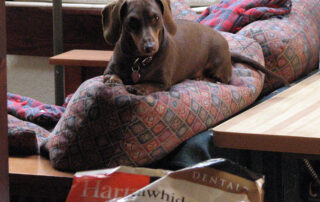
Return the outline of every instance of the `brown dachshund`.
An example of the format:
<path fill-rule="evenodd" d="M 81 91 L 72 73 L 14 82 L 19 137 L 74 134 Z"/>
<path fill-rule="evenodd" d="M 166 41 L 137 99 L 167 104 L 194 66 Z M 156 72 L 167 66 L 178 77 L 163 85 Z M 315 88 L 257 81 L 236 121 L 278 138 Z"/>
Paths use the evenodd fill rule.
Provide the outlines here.
<path fill-rule="evenodd" d="M 232 65 L 231 58 L 233 58 L 238 62 L 248 63 L 259 70 L 278 78 L 288 86 L 288 82 L 276 74 L 264 68 L 263 66 L 249 58 L 235 53 L 230 53 L 227 41 L 220 33 L 208 27 L 195 22 L 180 20 L 173 20 L 171 13 L 170 0 L 117 0 L 107 5 L 102 12 L 103 32 L 106 42 L 115 46 L 113 55 L 104 74 L 104 83 L 111 83 L 119 82 L 119 78 L 124 84 L 145 83 L 155 83 L 162 84 L 165 90 L 169 89 L 172 85 L 182 81 L 187 78 L 208 78 L 225 83 L 229 83 L 232 75 Z"/>

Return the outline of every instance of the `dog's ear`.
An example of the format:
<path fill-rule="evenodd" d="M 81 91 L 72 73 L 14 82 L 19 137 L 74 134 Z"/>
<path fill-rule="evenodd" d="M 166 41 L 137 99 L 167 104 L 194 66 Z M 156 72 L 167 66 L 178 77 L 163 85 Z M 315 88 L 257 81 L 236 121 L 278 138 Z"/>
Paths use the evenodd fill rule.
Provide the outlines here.
<path fill-rule="evenodd" d="M 103 36 L 105 40 L 108 44 L 113 45 L 117 42 L 120 36 L 122 29 L 121 10 L 125 4 L 126 0 L 114 0 L 106 5 L 103 9 L 102 12 L 102 20 L 103 32 Z"/>
<path fill-rule="evenodd" d="M 160 5 L 163 15 L 164 24 L 169 33 L 173 35 L 175 34 L 177 30 L 177 26 L 175 22 L 174 21 L 171 10 L 170 1 L 171 0 L 156 0 L 156 2 Z"/>

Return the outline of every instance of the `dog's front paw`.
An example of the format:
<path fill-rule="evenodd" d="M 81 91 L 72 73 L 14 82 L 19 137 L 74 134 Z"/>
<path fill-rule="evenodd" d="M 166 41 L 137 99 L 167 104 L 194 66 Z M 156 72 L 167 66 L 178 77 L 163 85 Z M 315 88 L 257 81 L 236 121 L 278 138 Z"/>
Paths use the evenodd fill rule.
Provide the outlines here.
<path fill-rule="evenodd" d="M 123 83 L 119 76 L 118 76 L 114 74 L 105 74 L 103 78 L 103 82 L 106 84 L 123 84 Z"/>

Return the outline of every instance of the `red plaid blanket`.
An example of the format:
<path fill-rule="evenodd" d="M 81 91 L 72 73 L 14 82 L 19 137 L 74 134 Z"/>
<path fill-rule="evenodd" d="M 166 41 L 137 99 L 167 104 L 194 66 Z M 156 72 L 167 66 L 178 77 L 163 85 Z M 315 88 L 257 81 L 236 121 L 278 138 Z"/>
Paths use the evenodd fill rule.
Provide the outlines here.
<path fill-rule="evenodd" d="M 65 110 L 65 107 L 56 106 L 42 103 L 34 99 L 11 93 L 7 93 L 7 107 L 8 113 L 22 120 L 32 122 L 49 129 L 54 127 L 61 117 Z"/>
<path fill-rule="evenodd" d="M 207 8 L 200 16 L 197 21 L 205 25 L 212 27 L 217 30 L 235 33 L 236 32 L 246 25 L 252 22 L 257 20 L 261 20 L 269 18 L 273 16 L 282 16 L 289 13 L 291 9 L 291 0 L 226 0 L 217 5 L 213 5 Z"/>

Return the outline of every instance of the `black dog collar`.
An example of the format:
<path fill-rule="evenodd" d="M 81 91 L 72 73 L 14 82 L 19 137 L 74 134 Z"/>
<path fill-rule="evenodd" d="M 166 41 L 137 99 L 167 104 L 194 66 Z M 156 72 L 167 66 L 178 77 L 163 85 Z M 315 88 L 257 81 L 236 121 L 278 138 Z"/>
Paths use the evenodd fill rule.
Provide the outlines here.
<path fill-rule="evenodd" d="M 148 56 L 148 57 L 143 58 L 139 57 L 137 58 L 136 59 L 133 64 L 131 68 L 132 71 L 131 76 L 132 80 L 134 83 L 138 82 L 141 76 L 139 72 L 141 68 L 142 67 L 146 66 L 150 64 L 152 60 L 152 56 Z"/>

